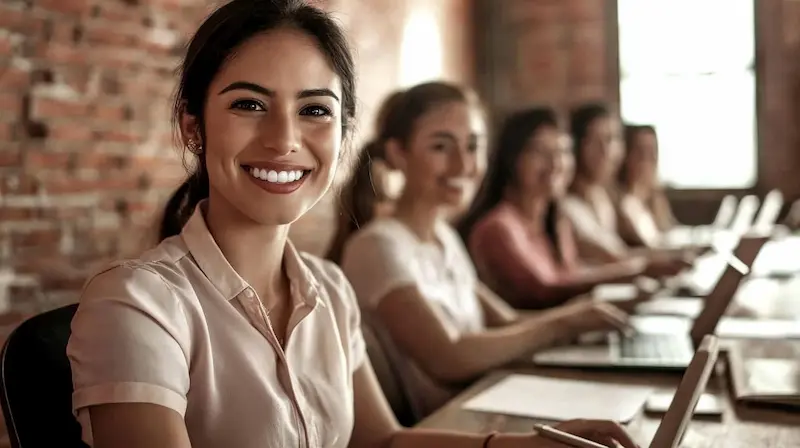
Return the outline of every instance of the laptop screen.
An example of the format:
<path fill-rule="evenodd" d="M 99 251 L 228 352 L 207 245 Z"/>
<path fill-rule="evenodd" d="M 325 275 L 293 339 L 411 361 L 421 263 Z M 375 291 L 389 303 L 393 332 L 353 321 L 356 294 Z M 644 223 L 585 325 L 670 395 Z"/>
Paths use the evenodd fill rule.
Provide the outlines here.
<path fill-rule="evenodd" d="M 651 443 L 649 448 L 677 448 L 680 444 L 681 440 L 690 421 L 700 397 L 704 391 L 715 366 L 719 351 L 718 339 L 714 336 L 710 335 L 704 338 L 684 374 L 671 403 L 661 422 Z"/>

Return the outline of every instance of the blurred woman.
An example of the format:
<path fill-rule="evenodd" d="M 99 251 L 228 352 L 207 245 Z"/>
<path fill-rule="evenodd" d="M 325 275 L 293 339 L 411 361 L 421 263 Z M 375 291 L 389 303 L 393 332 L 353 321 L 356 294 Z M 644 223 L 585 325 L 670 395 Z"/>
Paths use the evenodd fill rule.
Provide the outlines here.
<path fill-rule="evenodd" d="M 658 141 L 654 127 L 647 125 L 630 125 L 625 127 L 625 153 L 620 172 L 618 213 L 620 234 L 627 243 L 632 246 L 659 247 L 663 242 L 663 235 L 677 224 L 665 193 L 658 182 L 657 166 L 658 160 Z"/>
<path fill-rule="evenodd" d="M 658 250 L 643 250 L 632 252 L 619 233 L 617 211 L 612 194 L 622 155 L 619 134 L 619 122 L 604 105 L 590 104 L 575 109 L 570 115 L 570 125 L 576 161 L 576 173 L 568 195 L 562 202 L 564 212 L 575 229 L 580 254 L 583 259 L 595 261 L 619 261 L 637 253 L 647 255 L 652 276 L 667 277 L 675 275 L 688 266 L 693 255 L 688 253 Z"/>
<path fill-rule="evenodd" d="M 556 114 L 550 109 L 528 109 L 512 115 L 503 126 L 490 168 L 479 197 L 459 228 L 468 245 L 482 280 L 516 308 L 541 309 L 558 305 L 603 283 L 627 281 L 645 272 L 647 264 L 643 257 L 628 258 L 623 261 L 592 266 L 579 262 L 572 226 L 562 215 L 558 204 L 572 175 L 574 159 L 557 122 Z"/>
<path fill-rule="evenodd" d="M 522 317 L 478 281 L 474 267 L 459 236 L 447 222 L 448 212 L 461 204 L 481 178 L 481 168 L 485 160 L 482 118 L 463 89 L 447 83 L 433 82 L 414 86 L 404 94 L 401 102 L 390 110 L 378 140 L 383 145 L 388 165 L 403 172 L 405 183 L 392 216 L 375 220 L 360 230 L 346 243 L 341 264 L 355 290 L 365 321 L 374 327 L 389 357 L 394 359 L 415 411 L 422 417 L 445 403 L 466 383 L 493 369 L 564 338 L 570 338 L 585 331 L 608 330 L 625 326 L 626 314 L 607 304 L 576 302 L 558 309 Z"/>

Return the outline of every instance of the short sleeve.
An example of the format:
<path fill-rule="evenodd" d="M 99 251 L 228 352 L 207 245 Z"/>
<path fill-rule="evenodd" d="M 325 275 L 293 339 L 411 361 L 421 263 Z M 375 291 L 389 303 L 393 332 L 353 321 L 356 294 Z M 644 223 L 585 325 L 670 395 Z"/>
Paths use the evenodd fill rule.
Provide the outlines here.
<path fill-rule="evenodd" d="M 360 304 L 365 308 L 375 308 L 381 299 L 396 289 L 417 284 L 417 280 L 413 270 L 413 262 L 415 258 L 410 244 L 405 244 L 401 238 L 393 238 L 385 233 L 375 233 L 356 234 L 345 248 L 341 265 L 345 274 L 350 281 Z"/>
<path fill-rule="evenodd" d="M 188 323 L 183 307 L 160 275 L 146 267 L 135 267 L 124 265 L 114 267 L 92 278 L 84 289 L 77 312 L 72 322 L 72 333 L 66 351 L 71 364 L 74 388 L 73 409 L 83 427 L 85 440 L 90 441 L 91 431 L 86 409 L 92 406 L 115 403 L 149 403 L 169 407 L 184 416 L 187 403 L 186 395 L 189 389 L 188 345 L 190 340 Z"/>

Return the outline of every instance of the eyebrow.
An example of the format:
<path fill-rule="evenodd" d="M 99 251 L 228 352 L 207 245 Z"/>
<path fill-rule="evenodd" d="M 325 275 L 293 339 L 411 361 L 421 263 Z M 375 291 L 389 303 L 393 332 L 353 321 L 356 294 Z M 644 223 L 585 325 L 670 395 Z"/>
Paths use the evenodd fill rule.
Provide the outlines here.
<path fill-rule="evenodd" d="M 275 96 L 275 91 L 264 87 L 254 83 L 242 81 L 238 81 L 232 83 L 220 91 L 219 95 L 236 90 L 245 90 L 257 93 L 264 96 L 273 97 Z M 317 89 L 308 89 L 300 91 L 297 95 L 298 99 L 313 97 L 326 96 L 335 99 L 337 102 L 341 100 L 339 98 L 332 90 L 325 88 L 319 88 Z"/>
<path fill-rule="evenodd" d="M 451 133 L 447 131 L 436 131 L 431 134 L 431 138 L 440 138 L 447 139 L 453 141 L 457 141 L 457 138 Z"/>

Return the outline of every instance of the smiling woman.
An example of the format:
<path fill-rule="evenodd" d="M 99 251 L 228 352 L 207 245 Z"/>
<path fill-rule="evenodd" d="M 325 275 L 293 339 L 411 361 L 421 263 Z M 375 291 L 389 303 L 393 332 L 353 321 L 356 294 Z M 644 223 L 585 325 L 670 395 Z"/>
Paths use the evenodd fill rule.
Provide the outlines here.
<path fill-rule="evenodd" d="M 478 447 L 486 437 L 478 435 L 425 433 L 401 430 L 387 405 L 365 353 L 358 308 L 352 289 L 336 265 L 297 251 L 287 237 L 290 224 L 305 214 L 329 189 L 339 162 L 342 142 L 355 113 L 354 65 L 342 31 L 326 14 L 297 0 L 234 0 L 218 9 L 203 23 L 191 42 L 182 68 L 174 115 L 184 143 L 197 158 L 196 168 L 166 206 L 161 244 L 133 260 L 115 263 L 88 280 L 74 319 L 68 349 L 74 384 L 73 407 L 87 443 L 97 448 L 312 447 Z M 496 437 L 510 447 L 537 446 L 538 435 Z M 615 426 L 602 433 L 626 440 Z M 597 424 L 588 423 L 576 428 L 597 429 Z"/>

